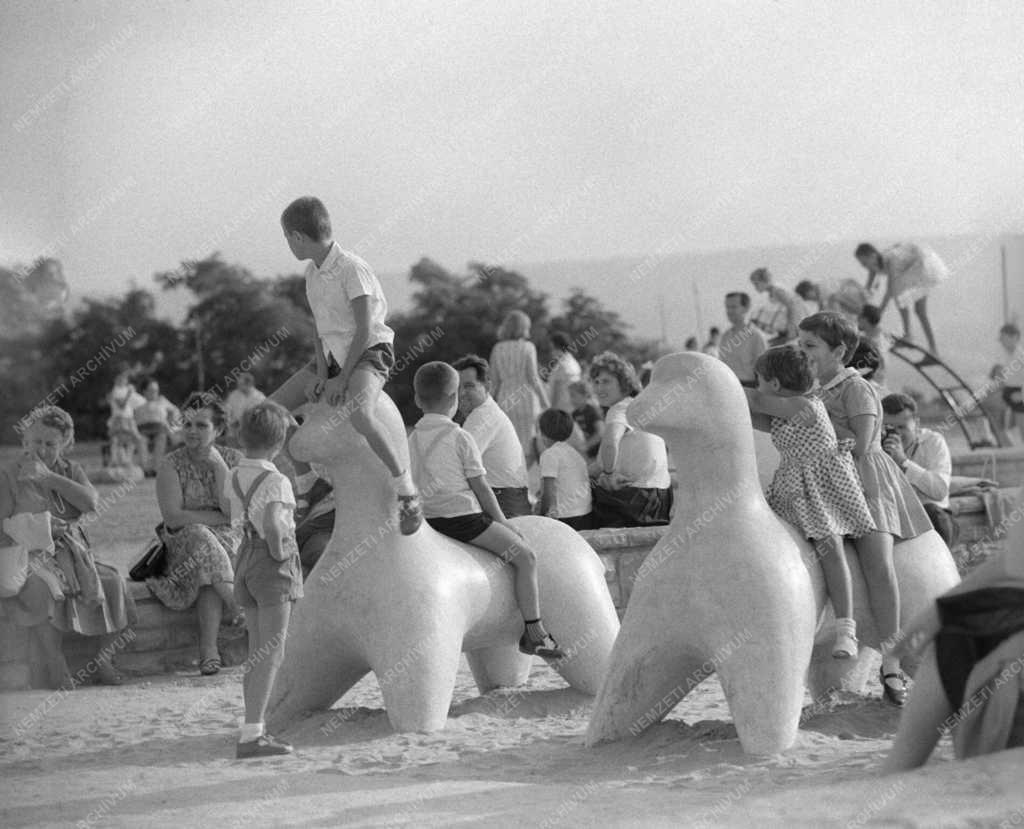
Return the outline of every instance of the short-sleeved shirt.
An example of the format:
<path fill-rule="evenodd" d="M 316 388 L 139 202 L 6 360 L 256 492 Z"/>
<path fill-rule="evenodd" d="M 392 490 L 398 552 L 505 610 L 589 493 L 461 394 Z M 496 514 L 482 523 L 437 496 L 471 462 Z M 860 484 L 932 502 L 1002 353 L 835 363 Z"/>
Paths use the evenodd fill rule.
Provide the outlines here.
<path fill-rule="evenodd" d="M 138 425 L 155 424 L 162 424 L 169 425 L 177 419 L 178 409 L 162 395 L 155 400 L 147 400 L 134 408 L 134 417 Z"/>
<path fill-rule="evenodd" d="M 472 436 L 448 417 L 434 413 L 426 413 L 418 422 L 409 437 L 409 444 L 412 474 L 420 494 L 425 518 L 448 518 L 474 514 L 482 511 L 480 504 L 468 483 L 468 479 L 483 476 L 485 471 L 480 452 Z"/>
<path fill-rule="evenodd" d="M 765 333 L 748 321 L 741 329 L 728 328 L 721 336 L 718 348 L 718 356 L 737 376 L 741 382 L 750 382 L 755 380 L 754 366 L 759 356 L 767 350 L 768 342 Z"/>
<path fill-rule="evenodd" d="M 631 485 L 638 488 L 668 489 L 670 485 L 666 446 L 661 438 L 648 432 L 634 428 L 627 421 L 626 410 L 633 398 L 627 397 L 610 407 L 605 416 L 606 431 L 617 424 L 621 424 L 626 430 L 620 442 L 614 471 L 620 475 Z"/>
<path fill-rule="evenodd" d="M 847 368 L 842 370 L 819 390 L 819 394 L 825 405 L 839 440 L 857 437 L 851 425 L 852 418 L 866 414 L 874 415 L 876 420 L 868 451 L 881 451 L 882 411 L 879 395 L 873 386 L 854 369 Z"/>
<path fill-rule="evenodd" d="M 485 401 L 466 416 L 463 427 L 472 437 L 481 455 L 489 486 L 499 488 L 519 488 L 527 486 L 527 474 L 524 454 L 514 426 L 506 413 L 501 409 L 493 398 L 488 395 Z"/>
<path fill-rule="evenodd" d="M 923 503 L 933 503 L 944 509 L 949 509 L 949 489 L 952 471 L 951 453 L 944 437 L 936 431 L 925 428 L 919 428 L 917 438 L 917 442 L 910 451 L 904 473 Z"/>
<path fill-rule="evenodd" d="M 591 487 L 586 462 L 579 452 L 563 440 L 553 444 L 541 454 L 539 464 L 541 478 L 554 478 L 556 509 L 551 513 L 553 517 L 566 518 L 586 515 L 592 511 Z"/>
<path fill-rule="evenodd" d="M 572 405 L 568 388 L 569 384 L 580 381 L 582 375 L 581 368 L 578 362 L 572 354 L 564 353 L 558 357 L 556 364 L 552 370 L 549 379 L 549 385 L 550 407 L 562 410 L 568 413 L 572 412 Z M 558 388 L 556 393 L 556 384 Z"/>
<path fill-rule="evenodd" d="M 246 494 L 254 481 L 265 470 L 270 472 L 250 499 L 248 518 L 261 539 L 266 539 L 264 525 L 266 510 L 271 503 L 280 502 L 287 508 L 281 512 L 286 526 L 293 537 L 295 532 L 294 513 L 296 502 L 290 481 L 270 460 L 243 458 L 225 479 L 225 492 L 230 504 L 231 524 L 236 527 L 243 527 L 246 517 L 243 513 L 243 505 L 234 490 L 232 482 L 237 477 L 242 494 Z"/>
<path fill-rule="evenodd" d="M 319 268 L 311 261 L 307 267 L 305 277 L 307 297 L 313 314 L 318 336 L 322 343 L 325 356 L 332 355 L 340 366 L 344 363 L 356 331 L 356 322 L 351 306 L 353 300 L 362 296 L 370 296 L 370 327 L 367 348 L 380 343 L 393 343 L 394 331 L 385 324 L 388 309 L 383 290 L 373 270 L 364 260 L 332 243 L 332 247 Z"/>

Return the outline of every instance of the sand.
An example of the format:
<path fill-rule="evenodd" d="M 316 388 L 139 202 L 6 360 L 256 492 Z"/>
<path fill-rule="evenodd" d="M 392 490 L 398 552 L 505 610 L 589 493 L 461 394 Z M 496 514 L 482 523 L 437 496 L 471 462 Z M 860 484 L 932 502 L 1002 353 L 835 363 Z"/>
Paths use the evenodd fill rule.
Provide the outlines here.
<path fill-rule="evenodd" d="M 796 748 L 775 757 L 753 757 L 742 754 L 720 687 L 713 677 L 701 685 L 663 722 L 636 739 L 588 750 L 582 743 L 592 700 L 570 689 L 539 660 L 526 687 L 478 696 L 467 668 L 461 671 L 447 730 L 431 734 L 393 734 L 389 727 L 375 679 L 367 677 L 330 711 L 311 715 L 282 735 L 297 747 L 293 756 L 236 762 L 233 747 L 241 709 L 240 668 L 229 669 L 210 679 L 183 673 L 131 681 L 122 687 L 83 687 L 70 694 L 36 691 L 0 696 L 1 826 L 431 826 L 969 826 L 1024 825 L 1024 749 L 957 764 L 946 740 L 925 770 L 880 779 L 876 770 L 897 724 L 898 711 L 878 699 L 848 695 L 807 710 Z"/>

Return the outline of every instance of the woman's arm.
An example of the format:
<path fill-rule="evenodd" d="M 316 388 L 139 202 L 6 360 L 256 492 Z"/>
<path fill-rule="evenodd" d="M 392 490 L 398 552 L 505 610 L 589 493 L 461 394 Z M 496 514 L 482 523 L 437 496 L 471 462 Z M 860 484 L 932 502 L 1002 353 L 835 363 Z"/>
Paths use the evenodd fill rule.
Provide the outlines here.
<path fill-rule="evenodd" d="M 72 474 L 76 477 L 70 478 L 49 469 L 36 458 L 32 458 L 22 465 L 20 475 L 24 479 L 32 482 L 43 489 L 57 493 L 82 513 L 93 512 L 97 507 L 99 498 L 97 492 L 80 467 L 75 468 Z"/>
<path fill-rule="evenodd" d="M 230 523 L 229 517 L 221 510 L 184 510 L 183 505 L 183 497 L 180 479 L 172 464 L 163 460 L 158 468 L 156 480 L 156 494 L 163 522 L 168 529 L 175 530 L 189 524 L 200 524 L 210 526 L 216 526 Z"/>
<path fill-rule="evenodd" d="M 285 543 L 290 532 L 290 528 L 286 519 L 285 509 L 292 509 L 281 502 L 275 501 L 267 504 L 264 514 L 263 528 L 265 537 L 271 557 L 278 561 L 284 561 L 290 556 Z"/>
<path fill-rule="evenodd" d="M 549 405 L 549 400 L 546 389 L 540 379 L 538 371 L 536 352 L 535 348 L 531 347 L 528 350 L 528 357 L 526 370 L 527 374 L 527 380 L 541 404 L 542 408 L 546 409 Z"/>
<path fill-rule="evenodd" d="M 855 444 L 852 453 L 855 458 L 859 458 L 866 454 L 870 446 L 872 437 L 874 433 L 876 420 L 876 416 L 872 414 L 861 414 L 850 417 L 850 424 L 854 437 Z"/>
<path fill-rule="evenodd" d="M 626 431 L 626 427 L 620 423 L 606 424 L 598 455 L 598 459 L 602 473 L 612 473 L 615 469 L 618 457 L 619 444 Z"/>
<path fill-rule="evenodd" d="M 502 380 L 499 363 L 495 358 L 497 349 L 496 345 L 492 350 L 489 361 L 490 369 L 490 378 L 491 382 L 490 393 L 493 398 L 498 402 Z"/>

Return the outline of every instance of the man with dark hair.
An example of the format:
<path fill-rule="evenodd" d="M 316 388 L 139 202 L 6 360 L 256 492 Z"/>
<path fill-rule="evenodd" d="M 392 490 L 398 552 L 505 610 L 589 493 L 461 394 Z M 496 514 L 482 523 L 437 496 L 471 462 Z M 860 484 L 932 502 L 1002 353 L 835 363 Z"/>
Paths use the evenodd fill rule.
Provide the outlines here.
<path fill-rule="evenodd" d="M 754 365 L 757 359 L 768 347 L 767 338 L 763 332 L 747 320 L 751 302 L 749 294 L 743 292 L 730 292 L 725 295 L 725 305 L 726 315 L 731 325 L 721 336 L 718 345 L 718 356 L 737 376 L 744 386 L 755 387 Z"/>
<path fill-rule="evenodd" d="M 949 506 L 949 493 L 952 470 L 950 450 L 944 438 L 937 432 L 920 426 L 916 401 L 906 394 L 889 394 L 882 399 L 884 436 L 883 448 L 903 471 L 918 495 L 935 529 L 950 548 L 956 543 L 959 531 Z"/>
<path fill-rule="evenodd" d="M 463 427 L 473 438 L 481 454 L 487 480 L 506 518 L 533 514 L 529 499 L 525 458 L 514 425 L 490 394 L 489 363 L 483 358 L 472 353 L 457 360 L 452 364 L 459 375 L 459 409 L 464 418 Z"/>

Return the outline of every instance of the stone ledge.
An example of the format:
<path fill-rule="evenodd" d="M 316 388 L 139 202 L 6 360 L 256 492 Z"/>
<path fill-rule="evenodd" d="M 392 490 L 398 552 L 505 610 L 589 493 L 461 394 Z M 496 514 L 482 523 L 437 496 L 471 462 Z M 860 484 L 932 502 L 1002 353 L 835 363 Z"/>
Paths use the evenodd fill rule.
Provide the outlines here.
<path fill-rule="evenodd" d="M 129 590 L 136 602 L 138 617 L 131 643 L 114 657 L 119 669 L 128 674 L 151 674 L 194 666 L 198 656 L 198 624 L 195 609 L 176 611 L 166 608 L 149 591 L 144 583 L 129 582 Z M 647 554 L 668 531 L 668 526 L 612 528 L 582 531 L 581 535 L 595 550 L 604 564 L 607 585 L 614 604 L 621 617 L 628 603 L 637 573 Z M 24 689 L 40 679 L 31 675 L 32 653 L 26 630 L 14 627 L 0 617 L 0 689 Z M 968 544 L 978 541 L 998 543 L 999 539 L 992 535 L 983 500 L 978 496 L 959 496 L 951 499 L 951 507 L 961 528 L 961 543 Z M 219 641 L 222 657 L 228 665 L 241 664 L 247 654 L 245 631 L 226 627 L 221 630 Z M 95 654 L 97 640 L 68 634 L 65 638 L 65 650 L 73 672 L 86 665 Z"/>

